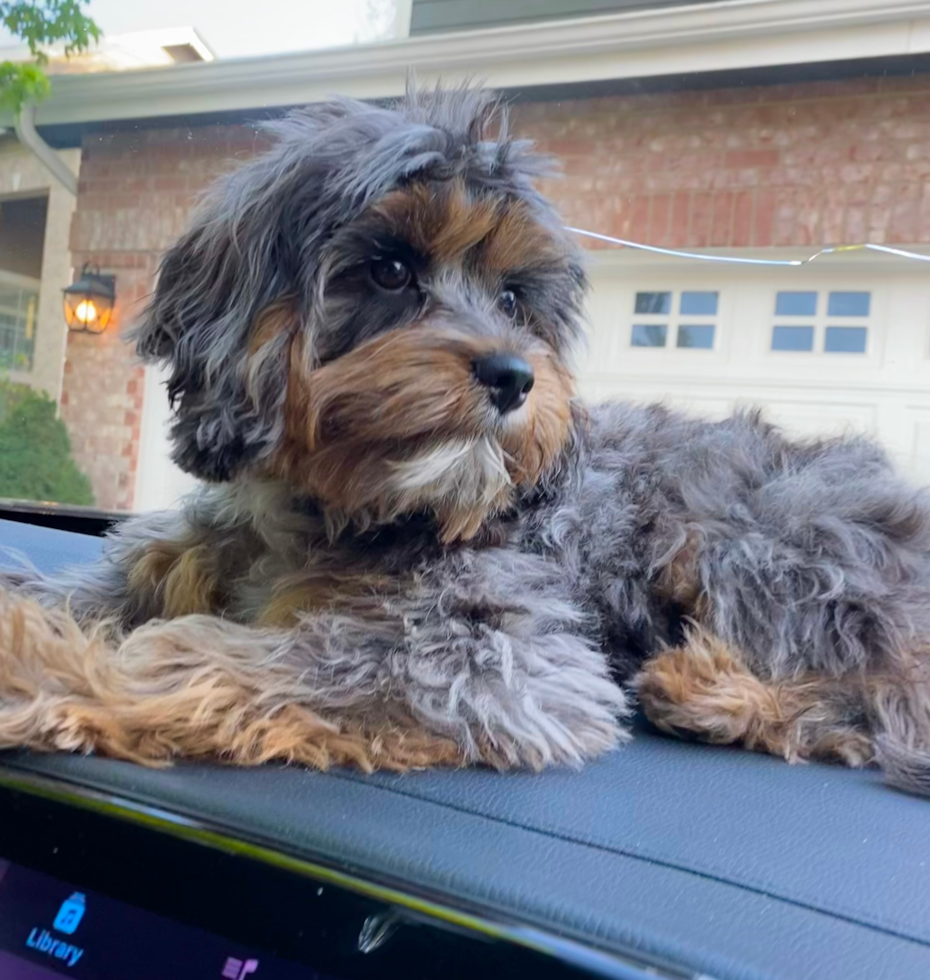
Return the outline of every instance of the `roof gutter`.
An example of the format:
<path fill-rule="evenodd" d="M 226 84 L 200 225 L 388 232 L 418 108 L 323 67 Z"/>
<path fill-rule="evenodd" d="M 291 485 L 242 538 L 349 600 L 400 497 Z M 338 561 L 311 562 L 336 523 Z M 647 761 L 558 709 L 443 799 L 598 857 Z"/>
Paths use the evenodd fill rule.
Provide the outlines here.
<path fill-rule="evenodd" d="M 267 112 L 326 99 L 334 93 L 360 98 L 384 98 L 402 94 L 411 67 L 423 85 L 472 77 L 504 91 L 530 90 L 540 86 L 567 86 L 605 81 L 745 70 L 751 68 L 930 55 L 930 0 L 717 0 L 711 3 L 681 2 L 685 5 L 451 33 L 429 34 L 369 45 L 140 70 L 56 77 L 51 96 L 37 109 L 39 127 L 72 126 L 163 118 L 188 119 L 232 112 Z M 0 126 L 9 123 L 0 112 Z"/>
<path fill-rule="evenodd" d="M 32 103 L 22 106 L 16 116 L 14 123 L 15 132 L 20 143 L 32 152 L 39 161 L 71 195 L 76 197 L 78 192 L 78 179 L 53 148 L 44 141 L 37 131 L 35 124 L 35 107 Z"/>

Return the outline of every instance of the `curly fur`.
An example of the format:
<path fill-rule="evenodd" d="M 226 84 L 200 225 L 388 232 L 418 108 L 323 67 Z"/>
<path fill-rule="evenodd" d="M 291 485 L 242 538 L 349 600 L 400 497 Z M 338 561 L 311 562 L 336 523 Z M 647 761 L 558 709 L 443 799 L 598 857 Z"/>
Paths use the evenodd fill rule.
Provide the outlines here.
<path fill-rule="evenodd" d="M 281 757 L 316 766 L 348 762 L 367 768 L 482 763 L 501 767 L 580 763 L 626 739 L 626 683 L 656 724 L 668 731 L 782 754 L 884 765 L 895 784 L 926 792 L 930 782 L 930 688 L 925 674 L 930 626 L 930 502 L 901 481 L 877 446 L 857 438 L 794 443 L 752 413 L 709 424 L 657 407 L 581 406 L 572 395 L 568 355 L 578 335 L 585 279 L 576 247 L 532 182 L 548 165 L 507 135 L 505 117 L 483 92 L 414 93 L 392 108 L 341 101 L 299 112 L 275 126 L 276 148 L 222 180 L 163 263 L 153 301 L 134 332 L 140 355 L 169 365 L 176 461 L 209 482 L 177 512 L 129 520 L 111 537 L 101 563 L 49 577 L 11 571 L 0 594 L 0 744 L 102 752 L 149 763 L 205 754 L 245 765 Z M 502 350 L 530 364 L 537 382 L 520 409 L 501 415 L 475 377 L 473 361 Z M 386 258 L 403 262 L 412 280 L 398 290 L 379 287 L 371 269 Z"/>

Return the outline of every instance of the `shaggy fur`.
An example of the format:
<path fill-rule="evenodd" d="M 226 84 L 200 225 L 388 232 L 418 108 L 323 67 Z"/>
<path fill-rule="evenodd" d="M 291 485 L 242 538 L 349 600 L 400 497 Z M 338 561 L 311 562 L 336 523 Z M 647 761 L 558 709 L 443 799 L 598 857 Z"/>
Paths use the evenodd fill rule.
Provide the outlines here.
<path fill-rule="evenodd" d="M 547 166 L 524 143 L 512 140 L 492 100 L 477 91 L 413 94 L 393 108 L 338 102 L 297 112 L 275 126 L 276 147 L 223 179 L 163 263 L 157 290 L 134 335 L 141 357 L 169 366 L 176 462 L 209 482 L 178 511 L 129 520 L 111 538 L 101 563 L 50 577 L 11 571 L 0 594 L 0 745 L 102 752 L 155 765 L 179 756 L 212 756 L 247 765 L 273 758 L 394 768 L 478 762 L 500 767 L 580 763 L 626 738 L 624 682 L 659 728 L 714 742 L 738 742 L 794 760 L 818 756 L 857 765 L 880 761 L 899 786 L 930 789 L 930 504 L 896 477 L 879 448 L 856 438 L 796 444 L 751 413 L 710 424 L 667 411 L 617 404 L 585 409 L 573 398 L 568 355 L 579 335 L 584 279 L 576 246 L 532 182 Z M 499 352 L 523 358 L 536 379 L 522 406 L 502 412 L 474 363 Z"/>

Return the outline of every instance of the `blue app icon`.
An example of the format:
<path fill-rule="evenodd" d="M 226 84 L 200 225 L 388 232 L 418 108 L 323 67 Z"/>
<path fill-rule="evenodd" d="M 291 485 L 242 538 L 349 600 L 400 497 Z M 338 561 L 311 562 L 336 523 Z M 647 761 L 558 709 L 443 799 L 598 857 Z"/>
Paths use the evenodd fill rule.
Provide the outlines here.
<path fill-rule="evenodd" d="M 74 893 L 63 902 L 54 920 L 53 927 L 58 931 L 69 935 L 75 932 L 85 912 L 85 896 L 81 893 Z"/>

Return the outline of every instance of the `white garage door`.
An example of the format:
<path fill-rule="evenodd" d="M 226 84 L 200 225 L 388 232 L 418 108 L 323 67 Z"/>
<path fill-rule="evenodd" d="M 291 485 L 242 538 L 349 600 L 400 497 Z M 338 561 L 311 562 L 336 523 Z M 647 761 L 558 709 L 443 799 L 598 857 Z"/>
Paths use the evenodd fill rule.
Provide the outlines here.
<path fill-rule="evenodd" d="M 620 398 L 639 401 L 663 401 L 709 417 L 722 417 L 742 405 L 761 406 L 767 418 L 802 436 L 861 431 L 880 438 L 915 482 L 930 483 L 930 273 L 920 264 L 891 259 L 885 261 L 824 258 L 802 268 L 739 267 L 665 260 L 647 263 L 613 253 L 592 269 L 593 292 L 589 304 L 590 328 L 588 348 L 580 361 L 581 392 L 590 399 Z"/>
<path fill-rule="evenodd" d="M 170 459 L 170 444 L 168 436 L 170 414 L 164 372 L 148 366 L 145 371 L 145 385 L 141 434 L 139 450 L 140 454 L 133 509 L 140 512 L 176 507 L 183 496 L 196 486 L 197 481 L 179 469 Z"/>

